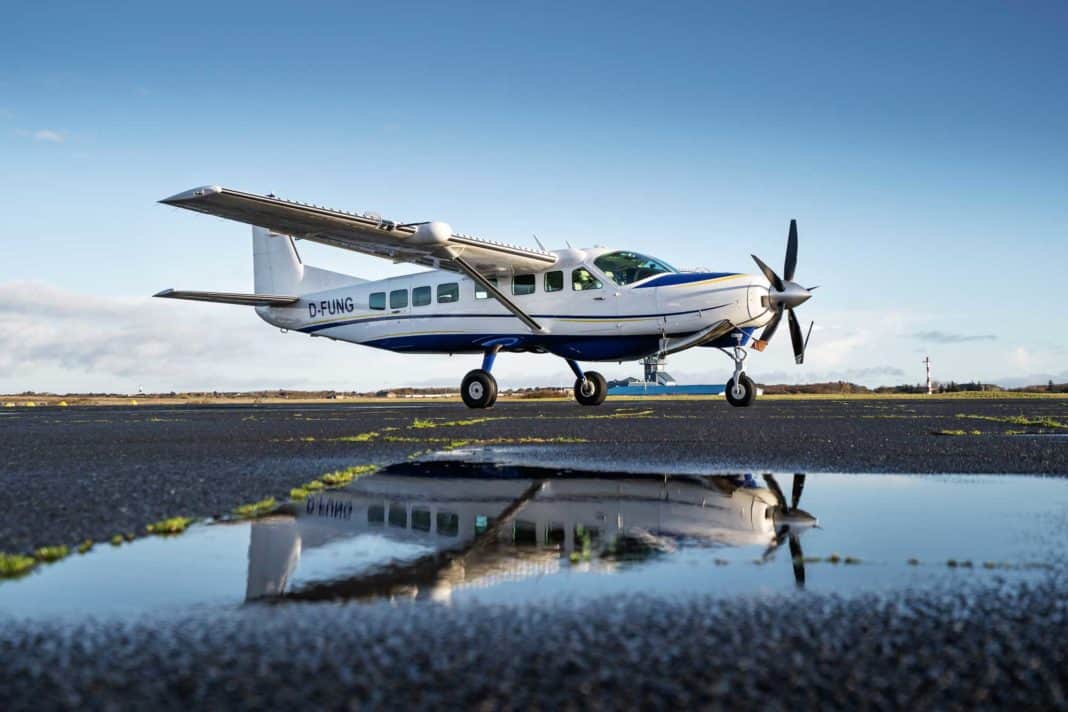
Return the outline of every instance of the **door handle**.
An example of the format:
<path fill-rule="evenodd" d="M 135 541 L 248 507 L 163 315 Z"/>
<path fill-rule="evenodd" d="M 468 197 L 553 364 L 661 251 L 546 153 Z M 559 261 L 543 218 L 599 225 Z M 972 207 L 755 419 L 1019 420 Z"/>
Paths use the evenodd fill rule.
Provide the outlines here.
<path fill-rule="evenodd" d="M 598 297 L 594 297 L 594 300 L 600 301 L 604 301 L 606 298 L 603 296 L 596 296 Z"/>

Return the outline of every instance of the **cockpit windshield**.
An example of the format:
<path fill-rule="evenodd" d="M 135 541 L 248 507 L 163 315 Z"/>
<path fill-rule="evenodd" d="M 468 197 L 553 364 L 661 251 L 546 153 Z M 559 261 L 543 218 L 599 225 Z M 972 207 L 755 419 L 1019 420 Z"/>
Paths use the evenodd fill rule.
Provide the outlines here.
<path fill-rule="evenodd" d="M 656 259 L 636 253 L 625 251 L 617 251 L 602 255 L 593 261 L 596 266 L 618 285 L 623 286 L 662 273 L 674 273 L 678 271 L 669 265 Z"/>

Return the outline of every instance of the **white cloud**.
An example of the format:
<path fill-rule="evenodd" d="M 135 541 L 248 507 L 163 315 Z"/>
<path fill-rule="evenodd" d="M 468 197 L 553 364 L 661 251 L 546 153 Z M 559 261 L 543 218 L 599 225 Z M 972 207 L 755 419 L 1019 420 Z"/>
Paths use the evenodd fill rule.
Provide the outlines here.
<path fill-rule="evenodd" d="M 66 132 L 49 129 L 38 129 L 33 131 L 23 130 L 15 131 L 18 135 L 29 138 L 35 141 L 51 143 L 63 143 L 66 139 Z"/>

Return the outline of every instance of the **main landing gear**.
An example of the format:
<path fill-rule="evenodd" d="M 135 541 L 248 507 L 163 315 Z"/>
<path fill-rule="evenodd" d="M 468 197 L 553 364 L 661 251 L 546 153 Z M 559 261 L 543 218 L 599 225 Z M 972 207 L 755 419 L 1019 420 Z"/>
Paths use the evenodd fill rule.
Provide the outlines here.
<path fill-rule="evenodd" d="M 482 368 L 470 371 L 463 379 L 460 390 L 463 401 L 469 408 L 480 409 L 492 407 L 496 401 L 498 393 L 497 383 L 491 372 L 499 347 L 485 351 Z M 575 361 L 569 359 L 567 362 L 576 376 L 574 391 L 576 401 L 582 406 L 596 406 L 604 402 L 607 394 L 607 383 L 603 375 L 595 371 L 583 371 Z"/>
<path fill-rule="evenodd" d="M 720 349 L 734 360 L 734 373 L 730 380 L 725 384 L 725 395 L 729 404 L 736 407 L 746 407 L 751 405 L 756 396 L 756 387 L 752 380 L 744 373 L 743 366 L 747 353 L 741 345 L 741 334 L 735 334 L 736 343 L 732 348 L 733 353 L 728 353 L 726 349 Z"/>
<path fill-rule="evenodd" d="M 574 390 L 574 395 L 577 402 L 584 406 L 596 406 L 604 402 L 607 394 L 607 380 L 597 371 L 583 371 L 576 361 L 570 360 L 566 361 L 576 375 Z"/>
<path fill-rule="evenodd" d="M 485 352 L 481 369 L 476 369 L 469 372 L 464 378 L 461 385 L 461 396 L 465 405 L 473 409 L 480 409 L 492 407 L 496 401 L 498 393 L 497 382 L 490 372 L 493 366 L 499 347 L 494 347 Z"/>

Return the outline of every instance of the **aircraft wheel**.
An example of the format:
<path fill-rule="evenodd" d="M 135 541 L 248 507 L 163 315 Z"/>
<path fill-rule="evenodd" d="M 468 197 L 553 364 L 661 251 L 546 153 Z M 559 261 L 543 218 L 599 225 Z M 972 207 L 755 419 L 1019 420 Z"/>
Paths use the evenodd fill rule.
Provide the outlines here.
<path fill-rule="evenodd" d="M 464 402 L 469 408 L 480 409 L 492 406 L 497 396 L 497 383 L 491 374 L 481 369 L 477 369 L 469 372 L 462 381 L 461 388 L 461 395 Z"/>
<path fill-rule="evenodd" d="M 739 382 L 735 383 L 733 376 L 725 385 L 725 393 L 727 400 L 732 406 L 739 407 L 745 407 L 750 406 L 755 399 L 756 395 L 756 387 L 752 380 L 744 374 L 741 374 Z"/>
<path fill-rule="evenodd" d="M 585 379 L 576 379 L 574 390 L 575 398 L 578 403 L 585 406 L 591 406 L 600 405 L 605 400 L 607 393 L 607 384 L 605 378 L 599 373 L 595 371 L 585 371 Z"/>

